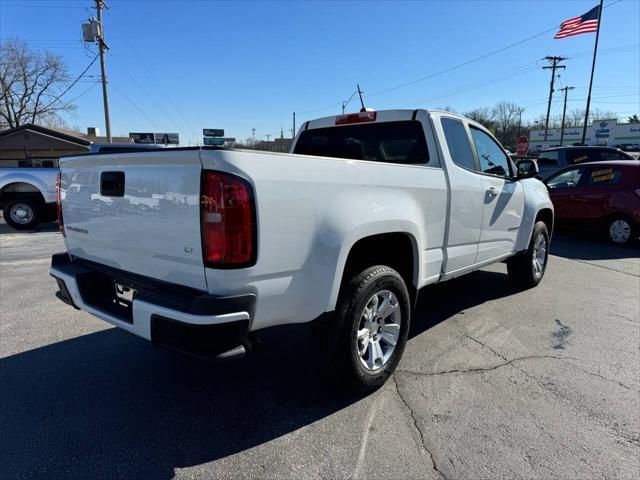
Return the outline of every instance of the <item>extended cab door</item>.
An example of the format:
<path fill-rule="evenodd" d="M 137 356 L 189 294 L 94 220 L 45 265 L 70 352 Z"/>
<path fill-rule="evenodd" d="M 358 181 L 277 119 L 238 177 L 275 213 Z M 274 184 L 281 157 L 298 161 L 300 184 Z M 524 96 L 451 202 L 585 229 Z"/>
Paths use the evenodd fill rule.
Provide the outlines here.
<path fill-rule="evenodd" d="M 499 145 L 489 134 L 473 125 L 469 125 L 478 161 L 478 167 L 484 187 L 482 230 L 476 263 L 487 261 L 510 253 L 514 251 L 516 239 L 522 222 L 524 207 L 524 190 L 522 184 L 513 178 L 512 166 L 509 157 Z"/>
<path fill-rule="evenodd" d="M 440 122 L 446 141 L 442 146 L 443 150 L 448 150 L 449 156 L 444 152 L 450 188 L 450 196 L 449 223 L 447 232 L 446 253 L 446 261 L 443 271 L 447 274 L 475 265 L 481 233 L 483 211 L 484 187 L 482 178 L 477 172 L 473 152 L 467 129 L 460 119 L 442 116 Z"/>

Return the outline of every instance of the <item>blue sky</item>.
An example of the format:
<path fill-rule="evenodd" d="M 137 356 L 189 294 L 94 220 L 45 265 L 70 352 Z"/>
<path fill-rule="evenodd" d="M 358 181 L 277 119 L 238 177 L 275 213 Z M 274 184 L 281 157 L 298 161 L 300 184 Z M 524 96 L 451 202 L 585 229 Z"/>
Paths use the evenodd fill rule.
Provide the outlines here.
<path fill-rule="evenodd" d="M 594 33 L 553 41 L 553 31 L 458 69 L 376 95 L 368 96 L 436 73 L 540 33 L 572 17 L 581 15 L 597 4 L 596 0 L 365 2 L 230 2 L 159 0 L 107 0 L 110 8 L 105 15 L 105 33 L 110 49 L 107 60 L 113 134 L 126 134 L 132 131 L 180 132 L 182 145 L 200 142 L 202 128 L 224 128 L 227 135 L 245 139 L 254 127 L 259 138 L 291 128 L 291 112 L 298 111 L 298 126 L 306 119 L 340 113 L 339 102 L 349 97 L 359 82 L 364 91 L 367 105 L 377 109 L 451 106 L 461 112 L 480 106 L 490 106 L 501 100 L 517 102 L 526 108 L 523 118 L 530 119 L 545 113 L 550 71 L 542 69 L 542 56 L 563 54 L 569 57 L 557 86 L 575 86 L 568 108 L 585 107 Z M 593 108 L 616 111 L 621 118 L 640 111 L 640 0 L 623 0 L 604 10 L 594 88 Z M 55 51 L 64 57 L 74 78 L 88 65 L 93 55 L 81 45 L 80 28 L 93 4 L 92 0 L 0 0 L 0 39 L 20 37 L 34 48 Z M 81 80 L 67 95 L 77 98 L 78 112 L 65 120 L 75 127 L 97 126 L 104 132 L 101 88 L 95 82 L 100 71 L 97 61 L 88 73 L 95 77 Z M 561 112 L 559 93 L 552 111 Z M 355 98 L 350 105 L 352 111 L 358 108 Z"/>

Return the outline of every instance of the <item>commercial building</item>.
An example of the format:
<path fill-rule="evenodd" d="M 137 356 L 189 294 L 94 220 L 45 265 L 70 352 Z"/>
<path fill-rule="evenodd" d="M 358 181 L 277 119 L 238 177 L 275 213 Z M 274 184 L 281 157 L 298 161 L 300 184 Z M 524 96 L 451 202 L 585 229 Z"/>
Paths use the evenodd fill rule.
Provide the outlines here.
<path fill-rule="evenodd" d="M 617 119 L 606 119 L 602 120 L 594 120 L 591 126 L 587 127 L 585 142 L 588 145 L 604 145 L 618 147 L 636 146 L 640 144 L 640 124 L 624 123 L 618 123 Z M 544 139 L 544 129 L 531 130 L 530 134 L 530 150 L 534 151 L 552 147 L 560 146 L 561 128 L 554 128 L 548 130 L 547 140 Z M 582 127 L 576 128 L 564 128 L 563 146 L 568 146 L 580 143 L 582 139 Z"/>

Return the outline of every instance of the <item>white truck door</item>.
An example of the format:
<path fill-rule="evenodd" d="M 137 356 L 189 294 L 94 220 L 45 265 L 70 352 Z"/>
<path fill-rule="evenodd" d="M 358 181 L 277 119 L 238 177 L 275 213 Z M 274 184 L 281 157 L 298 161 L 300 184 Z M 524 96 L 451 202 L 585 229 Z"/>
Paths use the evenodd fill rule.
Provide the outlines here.
<path fill-rule="evenodd" d="M 475 264 L 481 234 L 484 196 L 483 176 L 477 173 L 472 147 L 464 123 L 459 119 L 443 116 L 440 122 L 446 142 L 441 142 L 446 164 L 450 187 L 450 212 L 446 246 L 446 260 L 443 270 L 445 274 L 451 273 L 471 266 Z M 438 122 L 433 122 L 438 131 Z"/>
<path fill-rule="evenodd" d="M 484 187 L 482 232 L 476 262 L 481 262 L 489 260 L 505 255 L 514 251 L 518 231 L 521 225 L 524 208 L 524 191 L 521 183 L 512 179 L 511 174 L 511 163 L 507 155 L 492 137 L 480 129 L 470 125 L 470 130 L 477 156 Z"/>

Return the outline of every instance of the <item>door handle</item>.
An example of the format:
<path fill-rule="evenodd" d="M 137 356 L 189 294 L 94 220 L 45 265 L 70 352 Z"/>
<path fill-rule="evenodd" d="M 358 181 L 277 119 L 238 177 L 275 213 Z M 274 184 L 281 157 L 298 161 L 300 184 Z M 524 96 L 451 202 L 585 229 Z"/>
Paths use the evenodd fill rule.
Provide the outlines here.
<path fill-rule="evenodd" d="M 498 195 L 497 191 L 495 187 L 490 187 L 486 192 L 489 197 L 492 198 Z"/>

